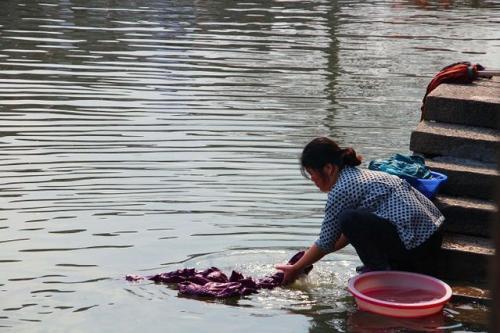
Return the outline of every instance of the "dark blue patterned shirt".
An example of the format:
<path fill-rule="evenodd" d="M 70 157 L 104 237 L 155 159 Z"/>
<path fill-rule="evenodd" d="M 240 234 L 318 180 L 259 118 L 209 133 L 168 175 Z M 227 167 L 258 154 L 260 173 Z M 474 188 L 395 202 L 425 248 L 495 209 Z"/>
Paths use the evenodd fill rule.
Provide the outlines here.
<path fill-rule="evenodd" d="M 319 237 L 315 244 L 325 252 L 332 252 L 335 244 L 341 234 L 340 224 L 338 220 L 339 214 L 346 209 L 365 209 L 382 218 L 389 220 L 396 228 L 400 238 L 407 249 L 415 248 L 429 238 L 444 221 L 444 217 L 431 201 L 405 181 L 397 177 L 386 173 L 351 167 L 345 167 L 341 172 L 336 183 L 329 193 L 325 209 L 325 214 Z"/>

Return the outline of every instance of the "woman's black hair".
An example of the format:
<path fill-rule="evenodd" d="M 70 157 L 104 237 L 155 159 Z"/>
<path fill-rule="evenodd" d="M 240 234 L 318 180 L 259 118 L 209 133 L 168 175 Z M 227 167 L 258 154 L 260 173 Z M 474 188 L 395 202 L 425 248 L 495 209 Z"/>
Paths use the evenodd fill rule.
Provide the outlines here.
<path fill-rule="evenodd" d="M 312 169 L 322 173 L 323 167 L 329 163 L 337 166 L 341 169 L 345 166 L 356 166 L 361 164 L 361 156 L 357 155 L 353 148 L 349 148 L 341 149 L 335 141 L 327 137 L 319 137 L 314 139 L 305 146 L 300 157 L 301 168 L 301 172 L 307 179 L 308 177 L 306 169 Z"/>

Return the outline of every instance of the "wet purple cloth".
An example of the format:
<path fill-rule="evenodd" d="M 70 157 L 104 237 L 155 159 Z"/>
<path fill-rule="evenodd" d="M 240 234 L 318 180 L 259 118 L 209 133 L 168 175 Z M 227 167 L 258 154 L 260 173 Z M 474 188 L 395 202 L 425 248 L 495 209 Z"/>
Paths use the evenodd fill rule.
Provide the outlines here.
<path fill-rule="evenodd" d="M 178 289 L 181 294 L 193 296 L 205 296 L 219 298 L 224 298 L 236 296 L 240 296 L 257 293 L 259 289 L 272 289 L 282 284 L 284 274 L 281 272 L 277 272 L 272 275 L 257 279 L 249 277 L 244 277 L 240 272 L 232 271 L 230 278 L 216 267 L 212 267 L 202 271 L 198 271 L 192 268 L 181 269 L 174 271 L 161 273 L 145 277 L 137 275 L 126 275 L 126 281 L 152 280 L 157 283 L 176 283 Z M 289 261 L 288 264 L 294 264 L 303 256 L 304 251 L 296 253 Z M 307 274 L 313 269 L 312 265 L 306 268 L 303 273 Z"/>

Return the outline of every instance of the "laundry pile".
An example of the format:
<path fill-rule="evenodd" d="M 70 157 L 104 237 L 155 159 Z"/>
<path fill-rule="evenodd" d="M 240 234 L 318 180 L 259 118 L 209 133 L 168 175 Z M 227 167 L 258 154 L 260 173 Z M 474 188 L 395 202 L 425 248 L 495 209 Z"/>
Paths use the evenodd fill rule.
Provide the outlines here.
<path fill-rule="evenodd" d="M 430 170 L 425 164 L 425 160 L 423 157 L 416 155 L 411 155 L 395 154 L 386 159 L 379 159 L 370 161 L 368 168 L 372 170 L 385 172 L 399 177 L 405 179 L 411 183 L 414 179 L 428 179 L 432 177 Z"/>
<path fill-rule="evenodd" d="M 272 275 L 256 279 L 249 277 L 245 277 L 237 271 L 233 271 L 229 277 L 216 267 L 212 267 L 202 271 L 199 271 L 193 268 L 185 268 L 174 271 L 161 273 L 149 276 L 129 275 L 124 278 L 128 281 L 150 280 L 159 283 L 176 284 L 180 294 L 191 296 L 226 298 L 236 296 L 240 296 L 257 293 L 259 289 L 272 289 L 281 285 L 284 275 L 282 272 L 277 272 Z M 288 264 L 293 264 L 299 260 L 303 255 L 304 251 L 296 253 L 289 261 Z M 307 274 L 313 269 L 312 265 L 306 268 L 303 273 Z"/>

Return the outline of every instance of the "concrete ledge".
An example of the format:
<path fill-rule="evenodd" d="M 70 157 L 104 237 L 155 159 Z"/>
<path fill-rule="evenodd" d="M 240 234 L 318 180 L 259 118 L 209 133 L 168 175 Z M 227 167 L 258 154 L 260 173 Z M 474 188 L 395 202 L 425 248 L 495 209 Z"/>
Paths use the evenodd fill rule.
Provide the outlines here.
<path fill-rule="evenodd" d="M 478 282 L 482 282 L 487 281 L 489 264 L 494 255 L 494 249 L 491 239 L 455 234 L 446 234 L 443 240 L 442 250 L 439 255 L 438 262 L 438 277 L 444 279 L 455 280 L 458 278 L 462 280 Z"/>
<path fill-rule="evenodd" d="M 494 77 L 490 80 L 486 79 L 482 79 L 469 85 L 449 84 L 442 84 L 427 96 L 426 101 L 426 111 L 424 114 L 424 120 L 433 120 L 441 122 L 493 128 L 500 129 L 500 77 Z"/>
<path fill-rule="evenodd" d="M 460 233 L 473 236 L 488 237 L 491 235 L 491 226 L 494 214 L 497 212 L 497 207 L 493 202 L 468 198 L 458 197 L 451 197 L 439 195 L 434 200 L 434 202 L 446 218 L 445 222 L 443 226 L 445 231 Z"/>
<path fill-rule="evenodd" d="M 477 160 L 491 163 L 495 163 L 496 153 L 499 148 L 500 130 L 451 124 L 422 121 L 418 125 L 415 131 L 412 132 L 410 142 L 410 150 L 427 155 L 436 156 L 450 156 Z"/>
<path fill-rule="evenodd" d="M 496 165 L 491 163 L 483 163 L 475 161 L 450 157 L 440 157 L 432 159 L 427 159 L 426 164 L 430 169 L 448 175 L 448 181 L 440 189 L 440 193 L 455 196 L 462 196 L 471 197 L 489 200 L 494 197 L 495 187 L 495 183 L 499 176 Z"/>
<path fill-rule="evenodd" d="M 490 290 L 485 285 L 481 285 L 466 283 L 462 283 L 454 281 L 447 282 L 452 289 L 453 294 L 451 300 L 454 303 L 478 303 L 484 305 L 490 306 L 492 302 Z"/>
<path fill-rule="evenodd" d="M 448 233 L 443 237 L 443 242 L 442 249 L 449 250 L 453 250 L 465 252 L 473 254 L 487 255 L 488 256 L 494 255 L 495 251 L 493 244 L 491 239 L 487 238 L 470 236 L 460 234 Z"/>

